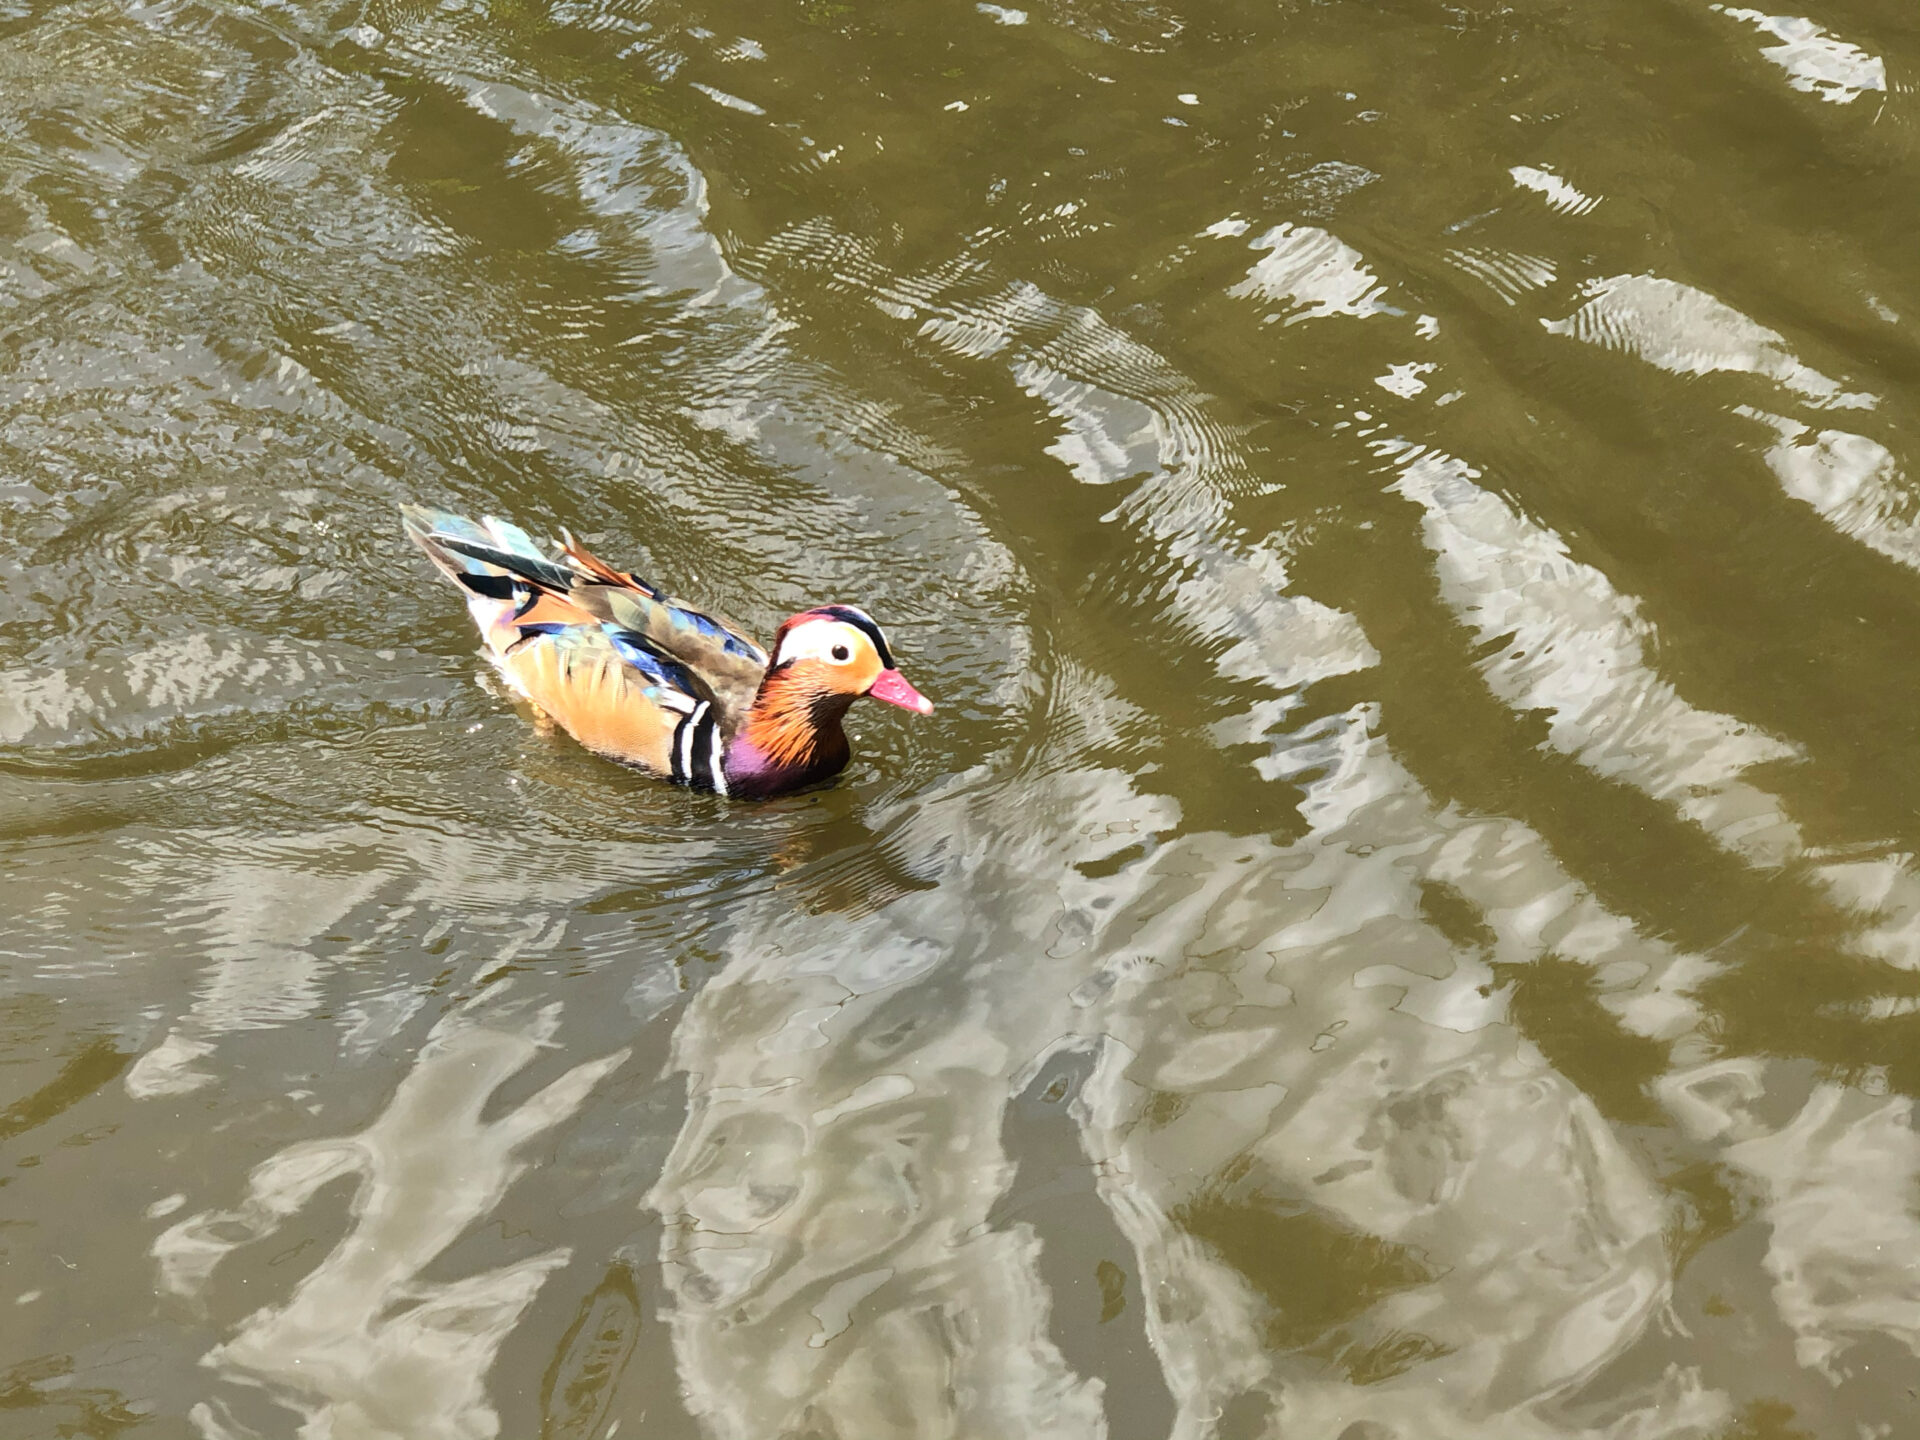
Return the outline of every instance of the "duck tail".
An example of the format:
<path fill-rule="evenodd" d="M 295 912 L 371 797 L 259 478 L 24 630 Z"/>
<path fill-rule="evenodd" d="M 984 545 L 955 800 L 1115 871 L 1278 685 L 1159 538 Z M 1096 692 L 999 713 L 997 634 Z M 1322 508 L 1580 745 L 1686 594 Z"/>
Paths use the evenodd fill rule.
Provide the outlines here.
<path fill-rule="evenodd" d="M 402 505 L 401 510 L 406 533 L 448 577 L 472 593 L 489 594 L 495 587 L 484 582 L 501 578 L 517 579 L 542 589 L 564 594 L 571 589 L 574 573 L 567 565 L 552 560 L 524 529 L 491 516 L 475 521 L 452 513 L 415 505 Z"/>

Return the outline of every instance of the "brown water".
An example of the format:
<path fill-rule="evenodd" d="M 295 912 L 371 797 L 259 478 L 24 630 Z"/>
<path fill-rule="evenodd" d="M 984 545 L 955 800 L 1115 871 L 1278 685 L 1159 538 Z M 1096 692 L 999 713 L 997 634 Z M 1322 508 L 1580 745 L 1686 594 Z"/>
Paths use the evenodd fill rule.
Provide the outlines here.
<path fill-rule="evenodd" d="M 1920 1431 L 1920 485 L 1909 471 L 1920 436 L 1920 12 L 1891 0 L 1827 0 L 1808 18 L 1684 0 L 929 3 L 587 0 L 0 4 L 0 1436 L 830 1440 L 1907 1437 Z M 828 791 L 746 806 L 649 784 L 532 727 L 485 675 L 459 602 L 399 536 L 404 499 L 559 528 L 761 629 L 818 599 L 866 605 L 939 714 L 860 713 L 854 767 Z"/>

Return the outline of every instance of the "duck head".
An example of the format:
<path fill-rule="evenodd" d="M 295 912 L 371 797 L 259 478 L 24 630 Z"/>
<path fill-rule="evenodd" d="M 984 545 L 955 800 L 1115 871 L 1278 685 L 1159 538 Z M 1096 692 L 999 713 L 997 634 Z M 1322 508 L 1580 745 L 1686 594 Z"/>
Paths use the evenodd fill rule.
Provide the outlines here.
<path fill-rule="evenodd" d="M 850 606 L 828 605 L 797 614 L 778 627 L 768 670 L 753 704 L 727 754 L 728 779 L 736 794 L 765 794 L 795 788 L 835 774 L 846 764 L 850 753 L 841 722 L 851 703 L 865 695 L 925 716 L 935 707 L 898 672 L 882 629 L 865 612 Z"/>
<path fill-rule="evenodd" d="M 898 671 L 883 632 L 867 613 L 851 606 L 827 605 L 794 615 L 781 625 L 776 636 L 769 673 L 782 670 L 789 686 L 816 696 L 823 703 L 867 696 L 925 715 L 935 708 Z"/>

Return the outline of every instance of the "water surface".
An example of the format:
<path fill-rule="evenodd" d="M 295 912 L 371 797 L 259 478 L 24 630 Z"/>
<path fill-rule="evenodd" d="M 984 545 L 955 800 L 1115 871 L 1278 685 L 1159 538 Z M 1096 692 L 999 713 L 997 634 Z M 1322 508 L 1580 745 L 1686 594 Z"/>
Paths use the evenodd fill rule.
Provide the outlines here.
<path fill-rule="evenodd" d="M 1807 16 L 1680 0 L 1499 4 L 586 0 L 0 4 L 0 1434 L 246 1440 L 694 1440 L 1160 1440 L 1775 1440 L 1908 1434 L 1920 1381 L 1920 486 L 1917 27 L 1901 5 L 1835 0 Z M 871 609 L 938 714 L 859 713 L 854 767 L 831 789 L 748 806 L 647 783 L 532 725 L 485 673 L 461 607 L 398 533 L 405 500 L 560 529 L 761 631 L 822 599 Z"/>

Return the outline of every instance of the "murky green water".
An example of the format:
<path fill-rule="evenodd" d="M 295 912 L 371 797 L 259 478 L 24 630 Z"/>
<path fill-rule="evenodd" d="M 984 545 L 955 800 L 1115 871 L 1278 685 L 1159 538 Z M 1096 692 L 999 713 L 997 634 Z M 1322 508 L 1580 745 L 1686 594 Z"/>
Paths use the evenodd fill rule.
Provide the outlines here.
<path fill-rule="evenodd" d="M 1245 3 L 514 0 L 324 6 L 0 2 L 0 1436 L 832 1440 L 1894 1437 L 1920 1433 L 1920 488 L 1909 469 L 1920 435 L 1920 27 L 1892 0 L 1825 0 L 1810 18 L 1683 0 Z M 939 714 L 860 713 L 855 767 L 831 790 L 749 807 L 651 785 L 530 726 L 484 675 L 461 605 L 399 535 L 403 499 L 572 531 L 758 629 L 818 599 L 872 609 Z"/>

